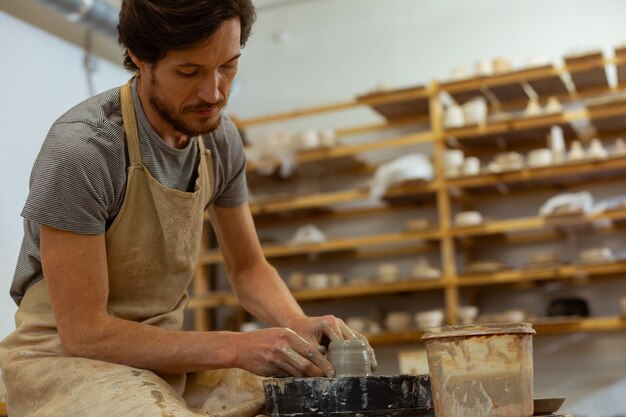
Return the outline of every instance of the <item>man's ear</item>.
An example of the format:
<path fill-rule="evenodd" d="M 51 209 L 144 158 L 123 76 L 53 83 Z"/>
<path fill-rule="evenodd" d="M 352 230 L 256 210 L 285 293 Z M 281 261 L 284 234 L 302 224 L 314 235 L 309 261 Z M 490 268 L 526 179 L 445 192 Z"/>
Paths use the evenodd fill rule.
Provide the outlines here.
<path fill-rule="evenodd" d="M 147 64 L 136 56 L 132 51 L 128 50 L 128 53 L 130 57 L 133 62 L 139 69 L 141 71 Z"/>

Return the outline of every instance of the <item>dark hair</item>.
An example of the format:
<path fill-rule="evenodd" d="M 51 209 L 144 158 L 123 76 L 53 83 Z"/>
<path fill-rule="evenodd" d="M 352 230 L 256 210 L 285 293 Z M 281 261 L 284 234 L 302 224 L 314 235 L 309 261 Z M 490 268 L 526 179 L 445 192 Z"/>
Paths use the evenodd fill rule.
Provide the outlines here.
<path fill-rule="evenodd" d="M 129 56 L 129 50 L 140 59 L 149 63 L 154 63 L 163 58 L 171 50 L 179 50 L 194 46 L 210 38 L 217 30 L 224 21 L 234 18 L 240 18 L 241 34 L 240 46 L 244 46 L 251 33 L 252 26 L 256 18 L 255 8 L 251 0 L 123 0 L 120 13 L 118 26 L 119 44 L 125 48 L 124 55 L 124 65 L 130 72 L 138 69 Z"/>

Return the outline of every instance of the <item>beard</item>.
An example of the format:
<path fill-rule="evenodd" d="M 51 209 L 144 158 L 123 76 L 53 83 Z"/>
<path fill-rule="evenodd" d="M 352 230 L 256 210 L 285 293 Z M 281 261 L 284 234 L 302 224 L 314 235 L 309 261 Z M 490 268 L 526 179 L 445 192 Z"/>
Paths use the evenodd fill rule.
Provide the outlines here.
<path fill-rule="evenodd" d="M 159 84 L 153 73 L 151 83 L 151 87 L 148 94 L 150 103 L 154 109 L 164 121 L 171 125 L 174 130 L 186 136 L 190 137 L 200 136 L 214 131 L 221 125 L 221 110 L 227 105 L 227 99 L 219 100 L 215 103 L 209 103 L 202 100 L 196 103 L 184 106 L 181 113 L 191 113 L 195 111 L 204 110 L 214 107 L 218 107 L 218 116 L 217 120 L 207 120 L 203 122 L 193 123 L 186 122 L 179 114 L 173 105 L 160 95 L 159 88 Z"/>

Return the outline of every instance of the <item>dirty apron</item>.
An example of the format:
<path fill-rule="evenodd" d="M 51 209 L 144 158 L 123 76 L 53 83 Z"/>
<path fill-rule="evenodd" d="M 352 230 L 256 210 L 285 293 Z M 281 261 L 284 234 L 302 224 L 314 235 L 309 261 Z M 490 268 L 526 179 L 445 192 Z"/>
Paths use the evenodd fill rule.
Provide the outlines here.
<path fill-rule="evenodd" d="M 50 304 L 45 278 L 28 289 L 16 314 L 16 331 L 0 343 L 0 363 L 7 388 L 8 411 L 11 417 L 84 417 L 113 416 L 144 417 L 230 416 L 244 417 L 256 415 L 264 405 L 261 378 L 239 369 L 229 369 L 188 374 L 164 375 L 123 365 L 64 355 Z M 118 216 L 105 234 L 109 280 L 108 312 L 113 316 L 168 329 L 181 329 L 184 309 L 188 298 L 186 290 L 194 273 L 200 245 L 204 209 L 209 202 L 214 188 L 212 159 L 201 138 L 197 140 L 200 158 L 194 192 L 183 192 L 165 187 L 153 178 L 142 163 L 131 86 L 127 84 L 121 88 L 121 105 L 130 161 L 125 198 Z"/>

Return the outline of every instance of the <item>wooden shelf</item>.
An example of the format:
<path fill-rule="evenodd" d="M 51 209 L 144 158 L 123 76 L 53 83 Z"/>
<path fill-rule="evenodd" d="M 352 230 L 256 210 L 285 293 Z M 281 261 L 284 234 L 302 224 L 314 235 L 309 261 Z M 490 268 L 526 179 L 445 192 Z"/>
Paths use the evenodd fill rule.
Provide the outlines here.
<path fill-rule="evenodd" d="M 520 132 L 537 129 L 548 128 L 554 125 L 569 125 L 570 123 L 588 120 L 604 119 L 616 117 L 622 117 L 626 112 L 626 102 L 618 101 L 599 106 L 591 106 L 587 108 L 578 110 L 572 110 L 560 113 L 544 114 L 538 116 L 513 118 L 505 120 L 490 122 L 483 126 L 469 126 L 445 130 L 444 134 L 449 137 L 453 137 L 460 140 L 465 140 L 473 138 L 488 137 L 496 135 L 513 134 L 519 136 Z"/>
<path fill-rule="evenodd" d="M 570 321 L 562 323 L 546 324 L 534 324 L 533 327 L 537 332 L 537 336 L 587 332 L 605 332 L 626 330 L 626 318 L 616 316 L 610 317 L 598 317 L 586 318 L 575 321 Z M 420 343 L 423 332 L 418 330 L 414 330 L 400 333 L 390 333 L 374 335 L 366 335 L 369 341 L 372 346 L 383 346 Z"/>
<path fill-rule="evenodd" d="M 369 186 L 364 188 L 301 196 L 283 196 L 276 198 L 259 199 L 260 201 L 253 202 L 250 207 L 253 214 L 264 214 L 329 206 L 335 204 L 354 202 L 371 199 Z M 384 200 L 390 200 L 405 197 L 414 197 L 434 192 L 436 189 L 435 183 L 431 182 L 421 182 L 417 181 L 412 183 L 406 183 L 391 187 L 382 198 Z"/>
<path fill-rule="evenodd" d="M 577 92 L 583 92 L 588 89 L 607 88 L 609 86 L 605 68 L 605 61 L 601 51 L 581 55 L 565 57 L 565 63 Z"/>
<path fill-rule="evenodd" d="M 366 246 L 378 246 L 403 243 L 412 241 L 431 240 L 439 239 L 441 233 L 437 230 L 430 231 L 421 231 L 415 232 L 403 231 L 379 235 L 374 235 L 358 237 L 340 238 L 321 243 L 296 245 L 267 245 L 263 247 L 264 254 L 268 258 L 308 254 L 339 251 L 349 249 L 354 249 Z M 214 264 L 223 262 L 223 258 L 220 251 L 210 251 L 199 256 L 199 262 L 202 264 Z"/>
<path fill-rule="evenodd" d="M 341 145 L 333 147 L 320 148 L 311 150 L 298 152 L 295 157 L 295 163 L 300 164 L 311 163 L 340 158 L 351 157 L 367 152 L 387 149 L 404 147 L 434 142 L 436 138 L 430 131 L 415 133 L 394 138 L 352 145 Z M 249 162 L 246 168 L 249 171 L 254 171 L 258 167 L 253 163 Z M 281 165 L 279 160 L 267 162 L 268 165 Z"/>
<path fill-rule="evenodd" d="M 502 173 L 481 175 L 459 178 L 451 178 L 446 181 L 446 186 L 460 188 L 479 188 L 492 187 L 501 184 L 510 184 L 523 183 L 528 186 L 528 184 L 538 181 L 552 179 L 561 180 L 565 177 L 583 177 L 609 171 L 626 172 L 626 156 L 619 156 L 609 158 L 605 160 L 590 160 L 566 163 L 543 168 L 527 168 L 517 171 L 511 171 Z"/>
<path fill-rule="evenodd" d="M 528 217 L 526 218 L 520 218 L 503 220 L 487 221 L 481 225 L 466 227 L 459 227 L 451 229 L 450 233 L 456 237 L 465 237 L 497 234 L 538 229 L 560 227 L 568 224 L 557 224 L 541 217 Z M 601 220 L 626 220 L 626 210 L 613 210 L 605 212 L 586 216 L 576 220 L 573 224 L 580 224 L 579 220 L 583 223 L 590 223 Z"/>
<path fill-rule="evenodd" d="M 563 265 L 556 268 L 508 270 L 490 273 L 466 275 L 460 275 L 457 282 L 459 286 L 463 287 L 476 286 L 488 286 L 502 284 L 529 282 L 534 282 L 548 280 L 557 280 L 617 275 L 621 275 L 626 274 L 626 261 L 619 262 L 592 264 L 568 265 Z"/>
<path fill-rule="evenodd" d="M 349 284 L 335 287 L 331 287 L 324 289 L 315 289 L 293 291 L 292 293 L 297 301 L 302 302 L 375 296 L 383 294 L 389 294 L 406 293 L 422 291 L 438 290 L 444 288 L 444 282 L 439 279 L 426 279 L 404 278 L 397 282 L 389 283 L 377 283 L 353 285 Z M 191 298 L 187 308 L 190 309 L 213 308 L 221 305 L 229 305 L 234 306 L 239 304 L 235 296 L 228 292 L 216 292 L 200 297 Z"/>
<path fill-rule="evenodd" d="M 476 77 L 455 81 L 449 81 L 441 84 L 441 90 L 448 92 L 460 105 L 478 96 L 491 95 L 501 102 L 528 100 L 528 95 L 523 86 L 529 84 L 539 96 L 559 95 L 568 94 L 569 91 L 562 79 L 563 70 L 552 65 L 546 65 L 538 67 L 514 71 L 491 76 Z"/>
<path fill-rule="evenodd" d="M 367 104 L 380 114 L 387 119 L 391 120 L 409 117 L 417 117 L 421 115 L 427 115 L 429 112 L 429 99 L 430 91 L 424 86 L 414 87 L 390 91 L 376 92 L 356 97 L 357 101 L 363 104 Z"/>

